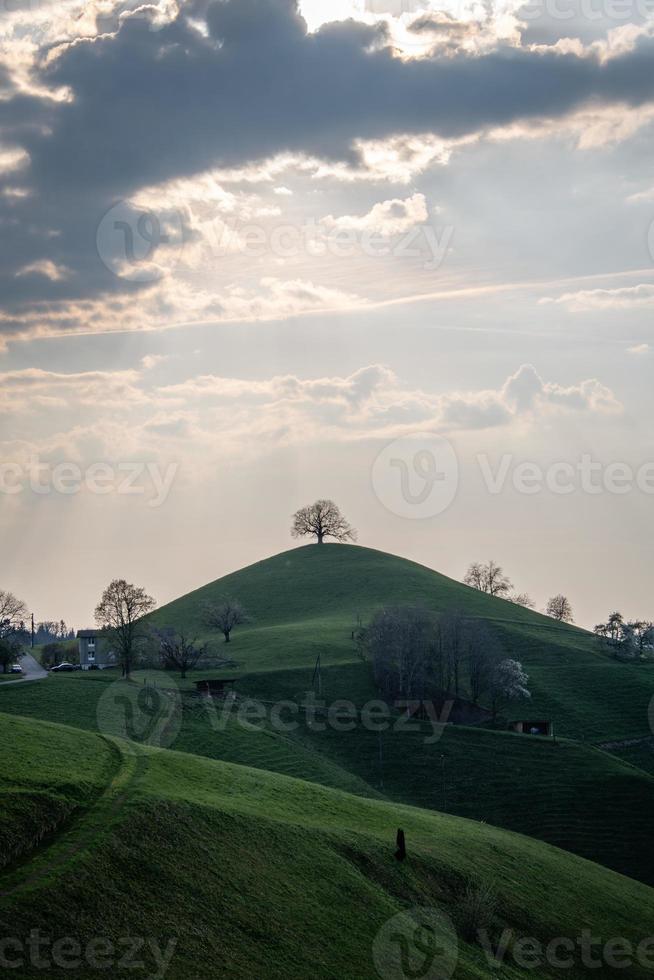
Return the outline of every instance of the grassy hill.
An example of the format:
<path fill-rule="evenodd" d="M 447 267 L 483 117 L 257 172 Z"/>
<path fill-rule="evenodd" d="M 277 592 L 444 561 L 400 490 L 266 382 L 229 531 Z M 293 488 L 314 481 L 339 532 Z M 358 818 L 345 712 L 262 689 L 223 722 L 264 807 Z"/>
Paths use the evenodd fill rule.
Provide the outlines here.
<path fill-rule="evenodd" d="M 239 663 L 237 674 L 270 673 L 295 669 L 298 691 L 306 691 L 319 653 L 329 688 L 331 667 L 337 667 L 332 697 L 354 696 L 337 692 L 353 689 L 360 702 L 375 696 L 367 668 L 359 662 L 351 636 L 359 616 L 365 621 L 382 605 L 420 602 L 436 611 L 458 610 L 467 616 L 487 620 L 502 640 L 506 653 L 521 660 L 529 673 L 532 696 L 528 711 L 554 720 L 559 734 L 598 742 L 649 734 L 648 707 L 654 683 L 654 665 L 620 664 L 600 650 L 593 635 L 501 599 L 494 598 L 405 559 L 361 547 L 338 545 L 308 546 L 286 552 L 219 579 L 159 609 L 151 619 L 159 625 L 171 625 L 211 640 L 203 623 L 203 605 L 224 595 L 236 596 L 250 612 L 254 622 L 235 631 L 229 652 Z M 294 678 L 269 677 L 268 694 L 279 698 Z M 524 704 L 509 710 L 509 716 L 522 717 Z M 260 677 L 255 688 L 261 697 L 266 683 Z M 247 681 L 242 690 L 250 691 Z"/>
<path fill-rule="evenodd" d="M 400 937 L 413 938 L 404 921 L 386 926 L 393 917 L 408 910 L 430 908 L 453 922 L 454 938 L 441 934 L 451 953 L 458 946 L 458 962 L 452 974 L 458 980 L 535 975 L 514 959 L 518 937 L 533 937 L 544 946 L 559 937 L 568 937 L 576 950 L 568 977 L 586 977 L 576 940 L 586 928 L 603 943 L 620 936 L 636 947 L 651 932 L 652 889 L 537 841 L 463 819 L 360 797 L 282 776 L 168 751 L 144 748 L 113 738 L 0 714 L 0 740 L 13 748 L 0 759 L 0 787 L 8 816 L 0 825 L 0 852 L 11 840 L 15 859 L 0 877 L 0 929 L 24 944 L 32 929 L 52 938 L 73 937 L 85 951 L 90 940 L 105 937 L 123 954 L 127 936 L 148 940 L 139 952 L 150 977 L 156 975 L 153 949 L 172 954 L 165 975 L 172 980 L 231 978 L 377 978 L 373 955 L 398 977 Z M 482 920 L 495 947 L 503 930 L 509 930 L 509 951 L 503 966 L 490 965 L 480 945 L 471 938 Z M 398 864 L 393 855 L 396 829 L 401 826 L 407 834 L 408 860 Z M 39 840 L 42 811 L 62 808 L 48 838 Z M 83 964 L 76 969 L 50 967 L 48 976 L 95 977 Z M 23 961 L 20 977 L 40 976 L 44 970 Z M 540 961 L 537 976 L 559 976 L 561 970 Z M 135 970 L 121 967 L 113 960 L 111 977 L 135 976 Z M 627 975 L 644 978 L 651 971 L 634 963 Z M 472 898 L 482 907 L 483 915 L 469 913 Z M 611 976 L 612 969 L 599 967 L 594 976 Z"/>

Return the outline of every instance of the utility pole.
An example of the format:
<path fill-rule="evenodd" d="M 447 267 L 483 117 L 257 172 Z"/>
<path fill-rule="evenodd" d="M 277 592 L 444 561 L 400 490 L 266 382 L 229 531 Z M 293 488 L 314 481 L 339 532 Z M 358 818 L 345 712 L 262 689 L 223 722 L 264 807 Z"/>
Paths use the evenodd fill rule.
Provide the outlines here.
<path fill-rule="evenodd" d="M 34 616 L 34 612 L 31 615 L 31 648 L 33 649 L 35 645 L 35 631 Z"/>

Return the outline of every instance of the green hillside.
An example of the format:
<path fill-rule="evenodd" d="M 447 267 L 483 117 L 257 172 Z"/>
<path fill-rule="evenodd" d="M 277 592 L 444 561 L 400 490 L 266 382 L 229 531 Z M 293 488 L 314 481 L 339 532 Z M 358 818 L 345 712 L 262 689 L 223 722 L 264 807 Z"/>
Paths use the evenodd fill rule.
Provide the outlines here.
<path fill-rule="evenodd" d="M 322 731 L 302 723 L 295 732 L 281 733 L 265 718 L 257 728 L 241 725 L 236 710 L 226 715 L 207 711 L 206 702 L 181 694 L 179 726 L 169 747 L 176 750 L 292 776 L 366 797 L 382 798 L 468 817 L 537 837 L 654 885 L 654 842 L 651 835 L 651 814 L 654 810 L 654 779 L 640 769 L 593 747 L 565 740 L 548 740 L 460 726 L 448 726 L 437 741 L 429 740 L 434 730 L 424 723 L 417 732 L 392 727 L 380 737 L 359 724 L 353 732 L 339 732 L 326 725 Z M 32 716 L 107 734 L 124 733 L 126 697 L 139 687 L 119 680 L 109 672 L 53 676 L 47 682 L 3 690 L 0 705 L 7 713 Z M 288 697 L 298 683 L 295 671 L 254 675 L 252 685 L 262 684 L 262 696 L 268 696 L 271 680 L 295 680 L 278 692 L 279 699 Z M 340 682 L 345 690 L 347 665 L 342 666 Z"/>
<path fill-rule="evenodd" d="M 34 929 L 51 939 L 72 936 L 85 952 L 90 940 L 109 939 L 111 977 L 135 976 L 134 968 L 120 967 L 115 951 L 125 954 L 126 936 L 148 940 L 139 950 L 149 974 L 180 980 L 219 978 L 377 978 L 374 960 L 396 970 L 405 920 L 384 926 L 401 911 L 430 908 L 453 921 L 454 939 L 439 933 L 439 955 L 458 947 L 458 964 L 445 975 L 461 979 L 534 976 L 534 969 L 516 964 L 517 939 L 531 936 L 543 945 L 567 936 L 576 952 L 566 976 L 586 977 L 576 940 L 587 929 L 604 943 L 619 936 L 635 949 L 650 933 L 653 894 L 650 888 L 542 843 L 459 818 L 354 796 L 285 777 L 18 718 L 0 715 L 0 739 L 13 750 L 0 758 L 0 784 L 9 817 L 0 824 L 0 842 L 13 841 L 16 857 L 0 878 L 0 926 L 23 946 Z M 482 921 L 494 948 L 506 929 L 509 949 L 504 965 L 490 964 L 474 936 Z M 62 799 L 75 811 L 53 823 L 49 837 L 38 843 L 41 811 L 58 807 Z M 398 864 L 393 855 L 396 830 L 401 826 L 407 834 L 408 859 Z M 20 966 L 20 977 L 40 976 L 44 971 L 25 959 Z M 561 973 L 541 957 L 536 974 L 547 978 Z M 83 962 L 73 973 L 84 980 L 99 974 Z M 51 965 L 47 974 L 56 978 L 71 976 L 71 969 Z M 635 960 L 627 975 L 638 978 L 651 972 Z M 156 972 L 154 950 L 161 952 L 165 970 Z M 594 976 L 611 976 L 612 969 L 599 967 Z M 475 898 L 482 912 L 469 912 Z"/>
<path fill-rule="evenodd" d="M 384 604 L 421 603 L 439 612 L 454 610 L 492 623 L 508 654 L 520 660 L 529 673 L 532 698 L 528 710 L 553 720 L 560 735 L 600 742 L 610 738 L 624 739 L 649 733 L 648 707 L 654 685 L 654 665 L 618 663 L 599 649 L 594 635 L 554 621 L 535 612 L 469 588 L 417 563 L 381 552 L 355 546 L 327 545 L 294 549 L 217 580 L 161 608 L 151 617 L 154 623 L 173 626 L 212 639 L 203 624 L 203 605 L 226 594 L 240 599 L 254 620 L 236 631 L 228 652 L 238 661 L 238 674 L 305 668 L 298 678 L 304 692 L 318 653 L 324 666 L 352 664 L 343 687 L 355 690 L 365 700 L 375 695 L 367 669 L 359 662 L 351 635 L 359 616 L 365 621 Z M 269 680 L 271 697 L 281 697 L 280 686 L 289 686 L 280 676 Z M 523 704 L 508 711 L 509 716 L 521 717 L 525 708 Z"/>

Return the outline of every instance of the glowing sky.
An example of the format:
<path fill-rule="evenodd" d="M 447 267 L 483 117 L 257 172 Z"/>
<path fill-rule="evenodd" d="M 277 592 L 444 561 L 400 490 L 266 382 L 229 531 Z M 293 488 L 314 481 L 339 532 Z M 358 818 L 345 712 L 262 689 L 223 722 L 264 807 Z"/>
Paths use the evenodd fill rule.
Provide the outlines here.
<path fill-rule="evenodd" d="M 568 593 L 581 623 L 591 625 L 614 608 L 652 619 L 649 466 L 654 459 L 652 374 L 654 283 L 654 184 L 651 167 L 654 126 L 654 25 L 636 2 L 617 17 L 605 0 L 440 4 L 387 0 L 260 0 L 58 3 L 13 4 L 0 23 L 0 252 L 0 534 L 5 561 L 0 587 L 19 593 L 40 617 L 87 624 L 102 587 L 116 574 L 140 582 L 162 602 L 255 559 L 290 547 L 289 514 L 318 495 L 336 498 L 360 533 L 360 543 L 406 555 L 460 579 L 469 562 L 494 557 L 541 609 L 554 592 Z M 456 458 L 456 487 L 444 510 L 419 504 L 434 438 L 448 441 L 436 462 L 447 476 Z M 601 490 L 585 485 L 582 468 L 589 457 Z M 398 499 L 403 471 L 409 490 Z M 131 491 L 124 482 L 140 466 Z M 70 490 L 78 469 L 84 485 Z"/>

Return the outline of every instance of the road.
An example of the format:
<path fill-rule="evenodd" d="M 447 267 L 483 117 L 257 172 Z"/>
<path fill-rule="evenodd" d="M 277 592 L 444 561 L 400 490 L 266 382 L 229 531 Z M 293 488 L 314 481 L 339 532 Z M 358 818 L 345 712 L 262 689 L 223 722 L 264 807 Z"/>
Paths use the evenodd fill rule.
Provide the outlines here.
<path fill-rule="evenodd" d="M 23 676 L 13 681 L 5 681 L 0 684 L 0 691 L 4 687 L 14 684 L 24 683 L 27 681 L 41 680 L 48 677 L 48 674 L 30 653 L 25 653 L 20 662 L 23 669 Z"/>

